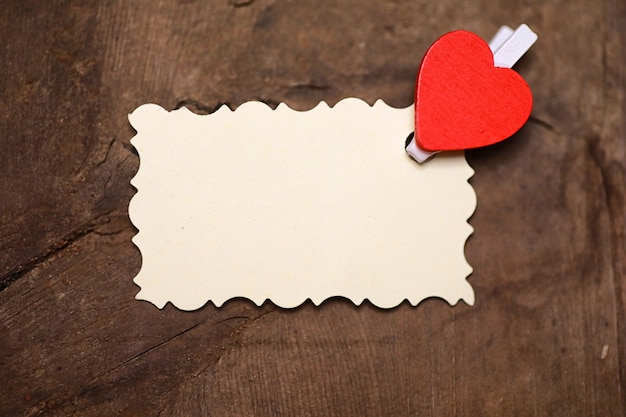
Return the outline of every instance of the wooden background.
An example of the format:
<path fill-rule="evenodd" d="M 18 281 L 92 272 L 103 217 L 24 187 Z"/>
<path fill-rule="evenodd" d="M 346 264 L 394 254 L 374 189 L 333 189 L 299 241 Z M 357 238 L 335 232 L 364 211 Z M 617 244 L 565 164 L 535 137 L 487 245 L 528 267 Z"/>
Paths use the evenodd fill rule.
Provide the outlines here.
<path fill-rule="evenodd" d="M 125 416 L 626 416 L 626 230 L 625 77 L 626 3 L 622 0 L 570 0 L 566 1 L 444 0 L 279 0 L 145 1 L 96 2 L 2 1 L 0 17 L 0 415 Z M 197 312 L 181 312 L 169 305 L 162 310 L 133 299 L 138 289 L 132 282 L 142 258 L 130 239 L 136 232 L 126 212 L 134 190 L 128 182 L 138 170 L 138 155 L 128 141 L 134 134 L 126 115 L 142 103 L 154 102 L 171 109 L 185 105 L 199 113 L 210 112 L 223 102 L 235 107 L 251 99 L 308 110 L 322 99 L 332 104 L 351 95 L 373 103 L 378 97 L 397 107 L 411 104 L 415 74 L 424 50 L 442 33 L 463 27 L 488 39 L 502 23 L 515 26 L 524 21 L 540 34 L 540 40 L 516 68 L 534 89 L 535 106 L 531 120 L 512 140 L 468 154 L 479 206 L 470 221 L 475 231 L 465 247 L 477 299 L 474 308 L 430 299 L 415 308 L 406 303 L 388 311 L 335 298 L 316 308 L 310 302 L 290 311 L 237 299 L 218 309 L 209 304 Z"/>

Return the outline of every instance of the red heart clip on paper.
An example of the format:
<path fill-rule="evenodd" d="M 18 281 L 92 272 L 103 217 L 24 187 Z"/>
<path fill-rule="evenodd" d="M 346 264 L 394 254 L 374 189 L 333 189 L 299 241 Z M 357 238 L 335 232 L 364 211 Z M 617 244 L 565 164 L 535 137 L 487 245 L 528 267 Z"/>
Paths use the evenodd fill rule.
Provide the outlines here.
<path fill-rule="evenodd" d="M 417 78 L 415 98 L 415 130 L 413 138 L 405 149 L 417 162 L 424 162 L 439 151 L 463 150 L 490 145 L 506 139 L 518 131 L 529 118 L 532 107 L 532 96 L 529 86 L 518 73 L 510 69 L 537 40 L 537 35 L 527 26 L 523 24 L 514 31 L 504 25 L 488 44 L 475 34 L 465 31 L 453 31 L 439 38 L 427 51 L 422 61 Z"/>

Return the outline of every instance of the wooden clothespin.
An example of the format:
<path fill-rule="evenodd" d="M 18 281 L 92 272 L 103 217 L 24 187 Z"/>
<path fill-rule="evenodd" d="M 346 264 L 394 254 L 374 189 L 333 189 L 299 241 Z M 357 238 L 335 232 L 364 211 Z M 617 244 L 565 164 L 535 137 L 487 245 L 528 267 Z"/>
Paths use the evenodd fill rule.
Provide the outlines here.
<path fill-rule="evenodd" d="M 521 76 L 510 69 L 528 50 L 539 37 L 526 25 L 522 24 L 515 31 L 507 26 L 501 27 L 488 45 L 474 33 L 463 31 L 455 31 L 442 36 L 429 48 L 424 57 L 417 77 L 415 100 L 415 130 L 413 138 L 406 147 L 407 153 L 418 162 L 424 162 L 440 151 L 461 150 L 485 146 L 501 141 L 511 136 L 526 122 L 532 109 L 532 95 L 528 86 Z"/>

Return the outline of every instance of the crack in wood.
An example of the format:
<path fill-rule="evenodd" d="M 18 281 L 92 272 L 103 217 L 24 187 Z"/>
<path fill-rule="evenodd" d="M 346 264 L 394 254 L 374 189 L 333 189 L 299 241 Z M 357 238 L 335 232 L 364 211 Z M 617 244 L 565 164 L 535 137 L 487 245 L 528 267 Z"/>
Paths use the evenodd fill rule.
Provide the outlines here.
<path fill-rule="evenodd" d="M 555 133 L 559 135 L 561 135 L 561 133 L 550 123 L 536 116 L 531 115 L 528 120 L 528 122 L 537 124 L 538 125 L 545 128 L 550 131 Z"/>
<path fill-rule="evenodd" d="M 116 139 L 114 138 L 108 143 L 107 148 L 105 154 L 102 160 L 98 162 L 95 166 L 96 168 L 101 166 L 102 165 L 106 162 L 108 158 L 113 145 L 116 141 Z"/>
<path fill-rule="evenodd" d="M 254 4 L 255 0 L 229 0 L 228 4 L 235 8 L 242 8 L 250 6 Z"/>
<path fill-rule="evenodd" d="M 319 84 L 310 82 L 308 83 L 299 83 L 293 84 L 288 86 L 289 89 L 296 90 L 304 90 L 319 91 L 323 91 L 331 89 L 331 86 L 323 84 Z"/>
<path fill-rule="evenodd" d="M 68 234 L 49 247 L 41 253 L 31 258 L 31 260 L 23 264 L 17 266 L 0 278 L 0 292 L 2 292 L 15 282 L 38 267 L 47 260 L 60 253 L 77 241 L 94 232 L 101 226 L 109 221 L 108 216 L 115 210 L 111 210 L 91 220 L 85 225 L 81 226 Z M 99 221 L 104 218 L 106 221 Z"/>

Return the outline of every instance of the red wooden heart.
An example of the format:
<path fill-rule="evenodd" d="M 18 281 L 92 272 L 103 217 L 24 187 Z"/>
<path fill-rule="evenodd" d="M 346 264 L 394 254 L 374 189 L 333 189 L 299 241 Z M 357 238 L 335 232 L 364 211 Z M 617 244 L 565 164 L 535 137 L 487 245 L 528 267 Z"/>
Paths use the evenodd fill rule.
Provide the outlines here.
<path fill-rule="evenodd" d="M 465 31 L 453 31 L 439 38 L 428 50 L 423 58 L 417 78 L 415 101 L 415 114 L 416 140 L 420 148 L 429 151 L 443 151 L 468 149 L 489 145 L 508 138 L 521 128 L 528 119 L 532 108 L 532 95 L 529 87 L 520 75 L 511 69 L 494 67 L 493 55 L 487 44 L 475 34 Z"/>

